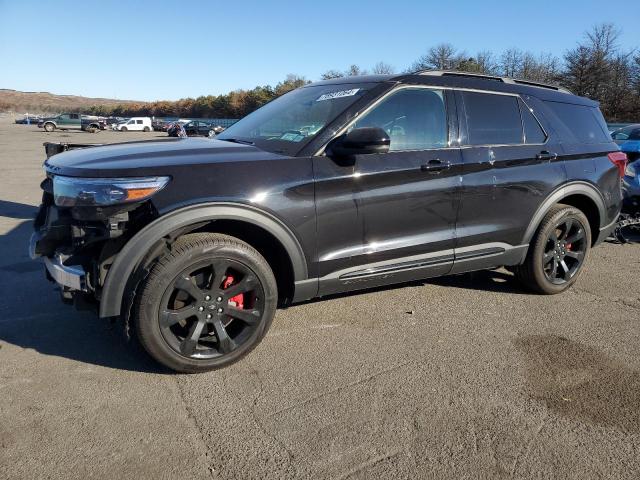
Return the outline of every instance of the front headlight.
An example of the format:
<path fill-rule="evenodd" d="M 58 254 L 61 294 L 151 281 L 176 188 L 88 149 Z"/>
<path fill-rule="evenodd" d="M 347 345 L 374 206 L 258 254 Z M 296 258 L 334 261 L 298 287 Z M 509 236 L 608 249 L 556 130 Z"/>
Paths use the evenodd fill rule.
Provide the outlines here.
<path fill-rule="evenodd" d="M 85 206 L 105 206 L 143 201 L 149 198 L 164 187 L 169 182 L 169 177 L 125 178 L 82 178 L 58 176 L 53 177 L 53 191 L 55 204 L 62 207 Z"/>

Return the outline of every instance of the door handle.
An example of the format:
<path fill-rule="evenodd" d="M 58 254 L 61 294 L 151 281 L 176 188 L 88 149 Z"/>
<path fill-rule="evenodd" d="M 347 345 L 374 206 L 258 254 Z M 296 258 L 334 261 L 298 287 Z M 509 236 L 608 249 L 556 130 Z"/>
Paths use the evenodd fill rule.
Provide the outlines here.
<path fill-rule="evenodd" d="M 450 168 L 450 163 L 448 160 L 442 161 L 439 159 L 432 159 L 425 164 L 421 165 L 420 169 L 424 172 L 435 173 L 445 170 Z"/>
<path fill-rule="evenodd" d="M 556 159 L 557 158 L 557 154 L 544 150 L 535 155 L 537 160 L 542 160 L 551 161 Z"/>

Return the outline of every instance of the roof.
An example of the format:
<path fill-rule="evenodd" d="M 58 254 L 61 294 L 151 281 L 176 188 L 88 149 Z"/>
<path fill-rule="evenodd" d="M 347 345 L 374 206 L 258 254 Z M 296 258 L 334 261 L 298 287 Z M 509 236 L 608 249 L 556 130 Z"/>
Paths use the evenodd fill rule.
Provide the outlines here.
<path fill-rule="evenodd" d="M 529 95 L 545 100 L 583 104 L 591 106 L 598 106 L 597 102 L 584 97 L 577 96 L 562 87 L 506 77 L 494 76 L 462 72 L 431 70 L 425 70 L 416 72 L 393 75 L 374 75 L 343 77 L 317 82 L 309 85 L 319 85 L 394 82 L 398 83 L 482 90 Z"/>

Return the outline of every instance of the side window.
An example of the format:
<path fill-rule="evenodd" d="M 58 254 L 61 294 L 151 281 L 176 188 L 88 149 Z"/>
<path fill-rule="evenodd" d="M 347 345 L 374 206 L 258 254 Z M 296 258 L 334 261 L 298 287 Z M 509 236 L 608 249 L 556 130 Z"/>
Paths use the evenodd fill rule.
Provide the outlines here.
<path fill-rule="evenodd" d="M 622 131 L 620 131 L 613 134 L 612 133 L 612 138 L 615 140 L 626 140 L 629 138 L 629 134 L 626 133 Z"/>
<path fill-rule="evenodd" d="M 611 137 L 606 129 L 606 125 L 601 113 L 597 108 L 584 105 L 572 104 L 550 101 L 544 101 L 555 117 L 555 121 L 560 124 L 563 137 L 570 141 L 589 144 L 600 143 L 607 143 L 611 141 Z"/>
<path fill-rule="evenodd" d="M 640 140 L 640 128 L 639 128 L 631 131 L 627 138 L 629 140 Z"/>
<path fill-rule="evenodd" d="M 79 118 L 78 114 L 71 114 L 70 117 L 72 119 L 77 119 Z"/>
<path fill-rule="evenodd" d="M 519 144 L 523 143 L 523 131 L 518 104 L 518 100 L 515 96 L 484 93 L 468 92 L 462 91 L 464 101 L 468 133 L 468 144 L 473 145 L 500 145 Z"/>
<path fill-rule="evenodd" d="M 525 144 L 543 144 L 546 140 L 546 135 L 539 123 L 532 113 L 530 109 L 522 100 L 518 100 L 522 117 L 522 121 L 524 129 L 525 139 Z"/>
<path fill-rule="evenodd" d="M 405 88 L 393 93 L 356 122 L 351 128 L 370 127 L 378 127 L 383 129 L 388 133 L 391 140 L 390 151 L 418 150 L 447 147 L 448 142 L 447 121 L 444 97 L 443 91 L 423 88 Z"/>
<path fill-rule="evenodd" d="M 141 120 L 136 120 L 137 125 L 138 124 L 142 124 L 144 122 Z"/>

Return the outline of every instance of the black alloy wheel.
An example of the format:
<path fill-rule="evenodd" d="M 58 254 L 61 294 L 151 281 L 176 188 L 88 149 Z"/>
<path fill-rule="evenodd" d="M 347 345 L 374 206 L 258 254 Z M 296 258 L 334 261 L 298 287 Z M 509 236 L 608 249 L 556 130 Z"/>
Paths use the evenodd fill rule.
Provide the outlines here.
<path fill-rule="evenodd" d="M 543 259 L 543 268 L 546 276 L 549 281 L 555 284 L 563 284 L 570 280 L 578 271 L 581 267 L 585 258 L 586 243 L 585 228 L 580 222 L 569 217 L 564 219 L 549 233 Z"/>
<path fill-rule="evenodd" d="M 182 236 L 174 242 L 168 252 L 158 259 L 143 282 L 137 295 L 133 318 L 137 335 L 143 347 L 155 360 L 176 371 L 187 373 L 201 372 L 224 367 L 242 358 L 258 345 L 268 330 L 275 314 L 277 303 L 277 284 L 270 266 L 257 250 L 237 238 L 215 233 L 195 233 Z"/>
<path fill-rule="evenodd" d="M 254 272 L 244 264 L 230 259 L 215 259 L 190 267 L 179 274 L 165 292 L 159 314 L 160 329 L 164 338 L 171 348 L 181 355 L 196 359 L 208 359 L 230 353 L 254 333 L 264 310 L 264 291 Z"/>
<path fill-rule="evenodd" d="M 566 290 L 576 281 L 588 256 L 591 245 L 591 232 L 589 222 L 583 212 L 572 206 L 558 204 L 551 208 L 542 221 L 530 244 L 524 263 L 515 268 L 515 274 L 524 286 L 533 291 L 544 294 L 555 294 Z"/>

